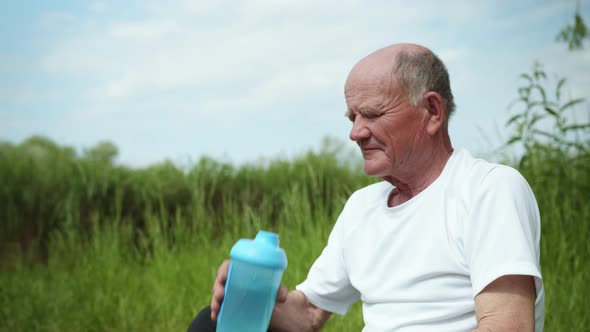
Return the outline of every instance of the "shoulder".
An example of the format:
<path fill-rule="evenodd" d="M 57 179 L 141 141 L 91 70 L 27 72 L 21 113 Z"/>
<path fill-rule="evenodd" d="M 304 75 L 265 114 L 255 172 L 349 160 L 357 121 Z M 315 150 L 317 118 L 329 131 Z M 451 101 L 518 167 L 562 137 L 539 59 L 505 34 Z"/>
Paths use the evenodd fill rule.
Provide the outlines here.
<path fill-rule="evenodd" d="M 462 180 L 462 200 L 464 204 L 466 215 L 470 216 L 467 228 L 478 227 L 493 221 L 493 224 L 507 228 L 515 226 L 534 230 L 535 236 L 540 226 L 540 217 L 535 196 L 527 181 L 519 171 L 509 166 L 486 161 L 482 159 L 472 158 L 465 162 L 464 175 Z M 502 224 L 497 220 L 503 220 Z"/>
<path fill-rule="evenodd" d="M 457 165 L 453 173 L 454 183 L 469 191 L 470 196 L 480 192 L 495 189 L 506 189 L 510 188 L 515 189 L 519 188 L 524 189 L 529 188 L 528 184 L 524 177 L 515 169 L 509 166 L 497 163 L 490 162 L 483 159 L 473 157 L 469 152 L 462 150 L 457 157 Z"/>

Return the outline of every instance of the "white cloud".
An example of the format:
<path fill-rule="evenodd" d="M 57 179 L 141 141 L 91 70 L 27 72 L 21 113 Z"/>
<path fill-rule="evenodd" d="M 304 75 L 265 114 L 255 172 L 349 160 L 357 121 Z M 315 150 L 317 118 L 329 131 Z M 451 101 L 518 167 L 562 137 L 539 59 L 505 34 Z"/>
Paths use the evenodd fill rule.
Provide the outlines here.
<path fill-rule="evenodd" d="M 165 38 L 169 37 L 171 34 L 178 33 L 180 29 L 177 23 L 171 20 L 155 20 L 151 21 L 114 23 L 110 28 L 110 34 L 117 39 L 122 39 L 123 42 L 138 42 L 151 43 L 158 42 Z"/>
<path fill-rule="evenodd" d="M 449 49 L 444 49 L 438 52 L 438 55 L 444 63 L 448 65 L 455 62 L 459 62 L 468 56 L 468 50 L 461 48 L 447 48 Z"/>
<path fill-rule="evenodd" d="M 104 1 L 95 1 L 89 5 L 89 9 L 93 12 L 99 13 L 103 13 L 109 10 L 110 8 L 109 4 Z"/>
<path fill-rule="evenodd" d="M 39 20 L 39 24 L 43 27 L 48 27 L 57 25 L 70 24 L 76 22 L 77 18 L 73 13 L 65 11 L 49 11 L 42 14 Z"/>
<path fill-rule="evenodd" d="M 245 116 L 250 113 L 259 111 L 266 108 L 275 109 L 289 103 L 310 98 L 314 96 L 324 96 L 339 93 L 343 90 L 343 83 L 346 77 L 348 69 L 347 63 L 336 62 L 328 64 L 310 64 L 293 67 L 268 76 L 239 94 L 225 95 L 204 100 L 198 107 L 200 112 L 230 115 L 234 117 Z M 305 114 L 305 109 L 299 111 Z"/>
<path fill-rule="evenodd" d="M 98 93 L 103 94 L 108 98 L 115 98 L 128 96 L 132 94 L 135 89 L 136 91 L 141 83 L 136 77 L 131 75 L 127 75 L 127 76 L 117 79 L 108 82 L 105 88 L 98 91 Z"/>

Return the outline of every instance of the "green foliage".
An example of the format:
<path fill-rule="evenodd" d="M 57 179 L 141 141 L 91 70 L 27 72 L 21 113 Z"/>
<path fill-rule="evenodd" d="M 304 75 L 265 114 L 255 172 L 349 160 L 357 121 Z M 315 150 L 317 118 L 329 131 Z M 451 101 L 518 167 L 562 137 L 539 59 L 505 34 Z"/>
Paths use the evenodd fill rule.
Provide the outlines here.
<path fill-rule="evenodd" d="M 514 133 L 507 142 L 506 145 L 522 144 L 525 150 L 521 163 L 525 161 L 527 157 L 531 155 L 533 150 L 545 147 L 554 147 L 565 153 L 588 152 L 590 147 L 583 139 L 588 137 L 590 130 L 590 117 L 583 123 L 572 121 L 571 113 L 575 106 L 584 102 L 584 98 L 564 99 L 563 89 L 566 83 L 566 78 L 558 78 L 554 94 L 548 94 L 545 86 L 547 75 L 540 64 L 535 63 L 531 73 L 524 73 L 520 75 L 525 82 L 518 90 L 519 97 L 511 106 L 522 106 L 521 110 L 509 119 L 506 124 Z"/>
<path fill-rule="evenodd" d="M 284 194 L 296 195 L 310 210 L 311 217 L 324 214 L 333 215 L 339 211 L 338 205 L 356 188 L 372 181 L 343 164 L 341 149 L 332 144 L 321 153 L 309 152 L 291 161 L 273 160 L 263 164 L 248 164 L 239 168 L 204 157 L 189 170 L 181 170 L 170 162 L 164 162 L 142 169 L 132 169 L 112 164 L 118 150 L 112 143 L 102 142 L 78 156 L 72 148 L 59 146 L 47 138 L 33 137 L 17 145 L 5 143 L 0 146 L 0 180 L 3 184 L 0 194 L 0 218 L 5 221 L 0 225 L 0 240 L 5 243 L 18 244 L 23 251 L 34 250 L 39 260 L 46 260 L 49 255 L 48 241 L 52 232 L 73 229 L 83 238 L 91 236 L 94 221 L 103 224 L 111 222 L 132 225 L 136 239 L 146 234 L 147 219 L 156 217 L 171 227 L 179 222 L 197 231 L 217 237 L 229 229 L 236 231 L 250 231 L 262 220 L 270 220 L 272 227 L 281 218 L 289 201 Z M 257 211 L 264 211 L 264 215 L 256 216 Z"/>
<path fill-rule="evenodd" d="M 574 122 L 569 114 L 575 106 L 580 104 L 585 100 L 581 98 L 568 99 L 564 97 L 565 78 L 558 79 L 553 93 L 549 94 L 545 86 L 547 75 L 539 64 L 535 64 L 531 73 L 521 74 L 526 83 L 518 89 L 519 97 L 515 103 L 523 107 L 506 124 L 514 133 L 505 145 L 522 144 L 524 152 L 517 166 L 532 187 L 538 202 L 542 221 L 541 254 L 541 264 L 546 294 L 546 310 L 545 331 L 579 331 L 586 330 L 590 320 L 583 307 L 590 289 L 586 281 L 590 279 L 590 243 L 586 238 L 590 231 L 590 208 L 587 203 L 587 199 L 590 195 L 590 115 L 584 123 Z"/>
<path fill-rule="evenodd" d="M 106 141 L 102 141 L 97 144 L 93 147 L 89 149 L 85 150 L 84 157 L 86 159 L 92 160 L 105 163 L 112 163 L 118 154 L 118 149 L 112 142 Z"/>
<path fill-rule="evenodd" d="M 559 33 L 556 37 L 556 41 L 567 43 L 569 51 L 579 50 L 583 49 L 583 45 L 584 39 L 590 39 L 590 37 L 588 34 L 588 29 L 580 13 L 579 6 L 579 0 L 578 3 L 578 8 L 575 13 L 574 18 L 573 24 L 567 24 Z"/>
<path fill-rule="evenodd" d="M 526 160 L 520 170 L 532 187 L 539 205 L 542 222 L 541 253 L 541 265 L 546 293 L 546 314 L 545 331 L 584 331 L 590 323 L 590 319 L 584 307 L 586 295 L 590 293 L 590 287 L 587 282 L 590 278 L 590 242 L 586 240 L 590 231 L 590 208 L 587 203 L 590 192 L 590 153 L 583 151 L 567 153 L 555 146 L 535 145 L 535 147 L 527 152 Z"/>
<path fill-rule="evenodd" d="M 75 153 L 71 148 L 58 146 L 46 138 L 35 137 L 17 145 L 0 143 L 0 163 L 2 230 L 0 269 L 0 331 L 76 331 L 185 330 L 196 312 L 209 303 L 211 287 L 218 266 L 238 238 L 253 237 L 258 229 L 277 231 L 290 259 L 283 281 L 291 289 L 304 279 L 311 264 L 321 251 L 340 210 L 351 192 L 374 181 L 346 164 L 336 142 L 329 142 L 317 153 L 309 152 L 292 161 L 272 160 L 263 165 L 235 166 L 204 157 L 190 169 L 182 170 L 168 161 L 142 169 L 130 169 Z M 531 185 L 538 201 L 542 218 L 541 263 L 546 291 L 546 331 L 582 331 L 590 324 L 590 319 L 585 312 L 585 294 L 590 293 L 590 267 L 590 243 L 586 238 L 590 231 L 590 207 L 585 201 L 590 195 L 590 156 L 586 149 L 561 149 L 568 146 L 545 140 L 543 144 L 532 141 L 525 153 L 527 161 L 518 167 Z M 356 304 L 346 317 L 331 317 L 324 331 L 360 331 L 363 325 L 360 304 Z"/>
<path fill-rule="evenodd" d="M 282 245 L 289 253 L 289 268 L 285 275 L 285 283 L 292 288 L 304 278 L 313 259 L 321 252 L 333 223 L 351 191 L 375 181 L 344 163 L 341 145 L 327 140 L 320 153 L 308 152 L 291 161 L 272 160 L 262 164 L 249 164 L 238 167 L 204 157 L 189 169 L 183 171 L 168 161 L 140 169 L 130 169 L 112 164 L 112 158 L 97 158 L 97 154 L 85 152 L 79 157 L 70 147 L 60 147 L 47 138 L 35 137 L 17 145 L 6 143 L 0 145 L 0 178 L 3 184 L 0 202 L 2 215 L 0 269 L 0 330 L 12 331 L 143 330 L 164 331 L 185 329 L 196 312 L 209 302 L 211 284 L 218 264 L 225 258 L 236 238 L 252 237 L 259 228 L 280 232 Z M 335 318 L 326 329 L 345 330 L 361 328 L 360 307 L 356 306 L 351 316 L 357 316 L 355 320 Z"/>

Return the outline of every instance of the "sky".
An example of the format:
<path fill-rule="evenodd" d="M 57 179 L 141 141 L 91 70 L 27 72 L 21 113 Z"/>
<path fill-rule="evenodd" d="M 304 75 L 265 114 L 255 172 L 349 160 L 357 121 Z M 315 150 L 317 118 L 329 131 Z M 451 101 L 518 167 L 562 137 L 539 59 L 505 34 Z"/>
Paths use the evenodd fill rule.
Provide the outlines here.
<path fill-rule="evenodd" d="M 352 149 L 355 145 L 347 140 L 351 124 L 344 116 L 346 109 L 343 88 L 347 74 L 356 62 L 373 51 L 394 43 L 411 42 L 427 46 L 440 56 L 448 67 L 457 110 L 449 125 L 454 148 L 465 148 L 476 154 L 485 154 L 497 148 L 511 134 L 503 126 L 512 113 L 507 106 L 518 96 L 519 74 L 530 70 L 537 60 L 552 77 L 559 75 L 568 79 L 567 94 L 573 97 L 586 97 L 590 83 L 590 51 L 568 52 L 566 44 L 554 42 L 558 31 L 573 20 L 576 2 L 565 0 L 440 1 L 436 0 L 395 1 L 316 1 L 311 0 L 189 1 L 138 0 L 120 1 L 2 1 L 0 8 L 0 139 L 17 144 L 33 135 L 43 135 L 62 145 L 72 146 L 81 151 L 107 139 L 119 148 L 118 162 L 130 166 L 142 167 L 167 159 L 180 164 L 193 163 L 204 156 L 238 164 L 267 158 L 290 158 L 311 149 L 318 149 L 324 136 L 343 140 Z M 582 1 L 582 16 L 590 22 L 590 2 Z M 584 116 L 590 108 L 587 102 L 576 109 Z"/>

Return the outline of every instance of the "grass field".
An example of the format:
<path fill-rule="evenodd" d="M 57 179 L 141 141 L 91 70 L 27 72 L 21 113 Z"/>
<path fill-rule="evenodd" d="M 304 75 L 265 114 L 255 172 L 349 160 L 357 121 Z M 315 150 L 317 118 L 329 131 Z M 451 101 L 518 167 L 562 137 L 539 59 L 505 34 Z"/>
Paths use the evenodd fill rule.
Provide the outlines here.
<path fill-rule="evenodd" d="M 167 162 L 144 169 L 134 170 L 112 165 L 108 154 L 91 153 L 81 156 L 44 138 L 36 137 L 17 145 L 3 144 L 0 148 L 1 215 L 0 298 L 0 331 L 184 331 L 195 314 L 210 301 L 212 283 L 219 263 L 226 258 L 233 243 L 239 238 L 253 237 L 259 228 L 278 232 L 290 261 L 283 280 L 290 289 L 303 280 L 310 266 L 321 251 L 339 212 L 351 192 L 374 181 L 364 176 L 353 164 L 343 163 L 335 150 L 327 149 L 320 153 L 309 153 L 291 161 L 274 160 L 264 165 L 247 165 L 236 167 L 205 158 L 189 169 L 180 169 Z M 542 269 L 546 290 L 546 331 L 587 331 L 590 322 L 586 301 L 590 291 L 590 207 L 587 203 L 590 192 L 590 159 L 587 153 L 567 153 L 558 148 L 539 146 L 528 151 L 526 160 L 515 164 L 531 184 L 540 206 L 542 219 Z M 346 317 L 332 317 L 324 331 L 361 331 L 363 324 L 358 303 Z"/>

